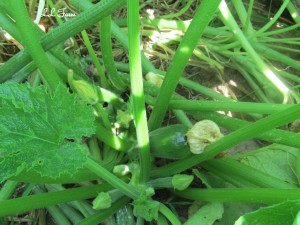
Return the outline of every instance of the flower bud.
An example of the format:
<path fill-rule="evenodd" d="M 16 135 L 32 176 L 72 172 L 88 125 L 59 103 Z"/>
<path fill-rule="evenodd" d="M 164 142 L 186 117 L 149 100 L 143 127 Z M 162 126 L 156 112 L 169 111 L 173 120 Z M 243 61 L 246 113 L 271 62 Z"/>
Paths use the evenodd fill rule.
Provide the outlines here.
<path fill-rule="evenodd" d="M 115 126 L 118 128 L 122 127 L 126 128 L 130 128 L 129 127 L 130 122 L 133 120 L 133 115 L 129 112 L 127 111 L 117 110 L 117 113 Z"/>
<path fill-rule="evenodd" d="M 152 84 L 158 87 L 161 87 L 163 80 L 159 75 L 152 72 L 150 72 L 145 75 L 145 79 Z"/>
<path fill-rule="evenodd" d="M 192 182 L 194 178 L 194 176 L 193 175 L 177 174 L 178 175 L 174 175 L 172 179 L 172 184 L 175 190 L 176 189 L 180 191 L 184 190 L 189 187 L 189 186 Z"/>
<path fill-rule="evenodd" d="M 103 192 L 99 193 L 97 197 L 93 200 L 93 209 L 97 210 L 102 209 L 106 209 L 111 207 L 112 200 L 110 194 L 106 192 Z"/>
<path fill-rule="evenodd" d="M 77 93 L 80 97 L 83 100 L 89 104 L 93 105 L 94 104 L 98 102 L 99 98 L 95 86 L 91 84 L 84 80 L 74 80 L 73 77 L 73 72 L 74 71 L 70 70 L 68 72 L 68 80 L 69 84 L 73 91 Z"/>
<path fill-rule="evenodd" d="M 116 165 L 115 167 L 114 165 L 113 172 L 113 173 L 120 177 L 123 176 L 128 175 L 126 174 L 130 173 L 130 169 L 128 165 Z"/>
<path fill-rule="evenodd" d="M 201 154 L 204 150 L 206 146 L 216 141 L 222 137 L 223 137 L 217 124 L 212 121 L 208 120 L 204 120 L 197 123 L 188 131 L 186 135 L 187 137 L 187 141 L 189 145 L 190 149 L 191 152 L 195 154 Z"/>

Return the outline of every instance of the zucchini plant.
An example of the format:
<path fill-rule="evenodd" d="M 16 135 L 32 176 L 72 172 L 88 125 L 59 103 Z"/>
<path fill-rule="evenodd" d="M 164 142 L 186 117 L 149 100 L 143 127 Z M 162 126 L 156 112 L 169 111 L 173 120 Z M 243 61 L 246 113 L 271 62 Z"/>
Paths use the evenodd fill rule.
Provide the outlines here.
<path fill-rule="evenodd" d="M 275 223 L 265 215 L 276 212 L 278 220 L 296 224 L 299 208 L 299 161 L 300 134 L 277 128 L 290 123 L 296 131 L 300 112 L 298 88 L 300 81 L 296 72 L 279 70 L 273 66 L 275 61 L 299 71 L 299 61 L 278 51 L 300 52 L 291 48 L 291 44 L 299 44 L 297 38 L 289 37 L 282 39 L 281 35 L 298 33 L 299 19 L 296 13 L 295 24 L 278 29 L 274 25 L 286 7 L 292 13 L 296 12 L 297 6 L 294 1 L 283 0 L 273 19 L 255 28 L 252 18 L 260 18 L 254 12 L 254 0 L 246 4 L 241 1 L 210 0 L 194 1 L 168 1 L 181 9 L 159 18 L 152 17 L 151 10 L 144 10 L 152 1 L 101 0 L 98 4 L 88 0 L 46 1 L 16 0 L 0 1 L 0 26 L 23 48 L 0 67 L 0 217 L 8 218 L 45 207 L 57 224 L 171 224 L 175 225 L 200 223 L 211 224 L 253 224 L 257 221 L 262 224 Z M 237 70 L 248 84 L 251 91 L 243 90 L 244 97 L 232 99 L 188 78 L 182 77 L 188 65 L 197 66 L 203 62 L 222 76 L 226 67 Z M 58 23 L 47 33 L 43 33 L 30 17 L 37 7 L 40 18 L 42 7 L 49 7 Z M 229 149 L 252 138 L 256 138 L 272 144 L 246 153 L 234 154 Z M 156 52 L 155 47 L 168 53 L 169 66 L 163 71 L 156 69 L 145 53 Z M 64 48 L 62 43 L 71 37 L 80 44 L 80 49 L 87 48 L 88 57 L 84 57 Z M 200 93 L 210 100 L 187 100 L 184 92 L 175 92 L 179 84 L 189 91 Z M 63 7 L 77 15 L 72 18 L 61 18 L 55 9 Z M 128 59 L 128 64 L 115 61 L 114 49 L 120 50 Z M 126 19 L 115 18 L 116 12 L 127 4 Z M 141 52 L 142 42 L 141 36 L 152 40 Z M 170 123 L 166 119 L 168 109 L 177 118 Z M 92 76 L 86 74 L 88 63 L 96 68 Z M 215 113 L 218 111 L 236 112 L 232 117 Z M 270 206 L 260 209 L 246 203 L 266 204 Z M 94 37 L 100 31 L 100 52 Z M 249 207 L 253 213 L 244 215 L 243 207 Z M 178 20 L 185 15 L 192 16 L 192 20 Z M 231 202 L 240 203 L 242 207 L 235 207 Z M 251 97 L 253 102 L 241 102 Z M 277 47 L 267 43 L 281 43 Z M 73 38 L 81 32 L 82 38 Z M 233 132 L 223 132 L 223 127 Z M 291 213 L 282 216 L 281 211 Z M 151 14 L 145 17 L 144 11 Z M 181 212 L 182 208 L 190 208 Z"/>

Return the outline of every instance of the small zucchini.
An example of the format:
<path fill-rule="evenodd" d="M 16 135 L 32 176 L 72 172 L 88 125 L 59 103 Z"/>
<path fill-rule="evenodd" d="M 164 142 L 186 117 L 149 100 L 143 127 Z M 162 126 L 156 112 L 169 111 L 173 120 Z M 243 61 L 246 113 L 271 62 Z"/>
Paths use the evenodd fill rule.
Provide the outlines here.
<path fill-rule="evenodd" d="M 186 141 L 186 134 L 188 130 L 187 126 L 182 125 L 178 124 L 177 125 L 173 125 L 157 129 L 157 130 L 153 131 L 149 134 L 151 154 L 155 157 L 170 159 L 181 159 L 191 155 L 191 153 L 188 145 Z"/>

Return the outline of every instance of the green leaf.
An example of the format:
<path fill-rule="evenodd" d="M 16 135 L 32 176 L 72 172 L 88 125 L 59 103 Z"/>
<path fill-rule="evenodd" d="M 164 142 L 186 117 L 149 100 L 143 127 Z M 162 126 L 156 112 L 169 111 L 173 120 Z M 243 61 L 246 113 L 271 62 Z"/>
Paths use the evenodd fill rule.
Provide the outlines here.
<path fill-rule="evenodd" d="M 22 171 L 33 169 L 42 176 L 50 177 L 55 179 L 59 177 L 61 173 L 75 174 L 85 164 L 87 148 L 82 143 L 83 136 L 89 136 L 95 132 L 94 119 L 92 108 L 82 104 L 77 103 L 75 95 L 69 93 L 68 89 L 60 84 L 51 96 L 43 87 L 31 88 L 27 85 L 13 84 L 2 84 L 0 87 L 0 132 L 1 136 L 0 143 L 0 181 L 2 181 L 16 175 Z"/>
<path fill-rule="evenodd" d="M 247 213 L 252 212 L 256 210 L 261 207 L 262 207 L 262 205 L 250 203 L 249 204 L 241 203 L 232 202 L 228 203 L 224 203 L 223 205 L 224 207 L 224 212 L 221 219 L 220 219 L 213 224 L 216 225 L 223 225 L 234 224 L 235 221 L 241 216 Z"/>
<path fill-rule="evenodd" d="M 207 203 L 207 204 L 201 207 L 197 212 L 192 215 L 184 225 L 196 225 L 201 224 L 210 225 L 214 224 L 215 221 L 221 218 L 224 211 L 222 203 Z"/>
<path fill-rule="evenodd" d="M 297 177 L 295 172 L 296 170 L 296 165 L 297 155 L 298 149 L 288 146 L 277 144 L 273 144 L 266 147 L 253 151 L 246 153 L 239 157 L 240 161 L 244 163 L 250 165 L 250 166 L 280 179 L 287 182 L 298 185 Z"/>
<path fill-rule="evenodd" d="M 158 212 L 160 204 L 158 201 L 152 200 L 144 200 L 138 199 L 133 202 L 134 208 L 134 215 L 137 217 L 141 217 L 145 219 L 147 221 L 152 221 L 153 219 L 157 220 L 158 218 Z"/>
<path fill-rule="evenodd" d="M 238 219 L 235 223 L 235 225 L 247 225 L 268 224 L 293 224 L 295 218 L 300 210 L 300 201 L 298 200 L 290 200 L 292 201 L 288 201 L 278 204 L 262 208 L 254 212 L 247 214 L 246 214 Z"/>

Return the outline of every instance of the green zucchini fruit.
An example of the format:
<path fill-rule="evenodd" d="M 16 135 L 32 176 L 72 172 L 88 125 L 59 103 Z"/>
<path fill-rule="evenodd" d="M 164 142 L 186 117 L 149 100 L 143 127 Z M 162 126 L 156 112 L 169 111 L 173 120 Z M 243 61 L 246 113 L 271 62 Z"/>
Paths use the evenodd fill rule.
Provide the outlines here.
<path fill-rule="evenodd" d="M 188 145 L 186 141 L 186 134 L 188 130 L 187 126 L 182 125 L 178 124 L 177 125 L 173 125 L 157 129 L 157 130 L 150 132 L 149 136 L 150 142 L 150 146 L 151 154 L 155 157 L 169 159 L 181 159 L 191 155 L 191 153 Z"/>

